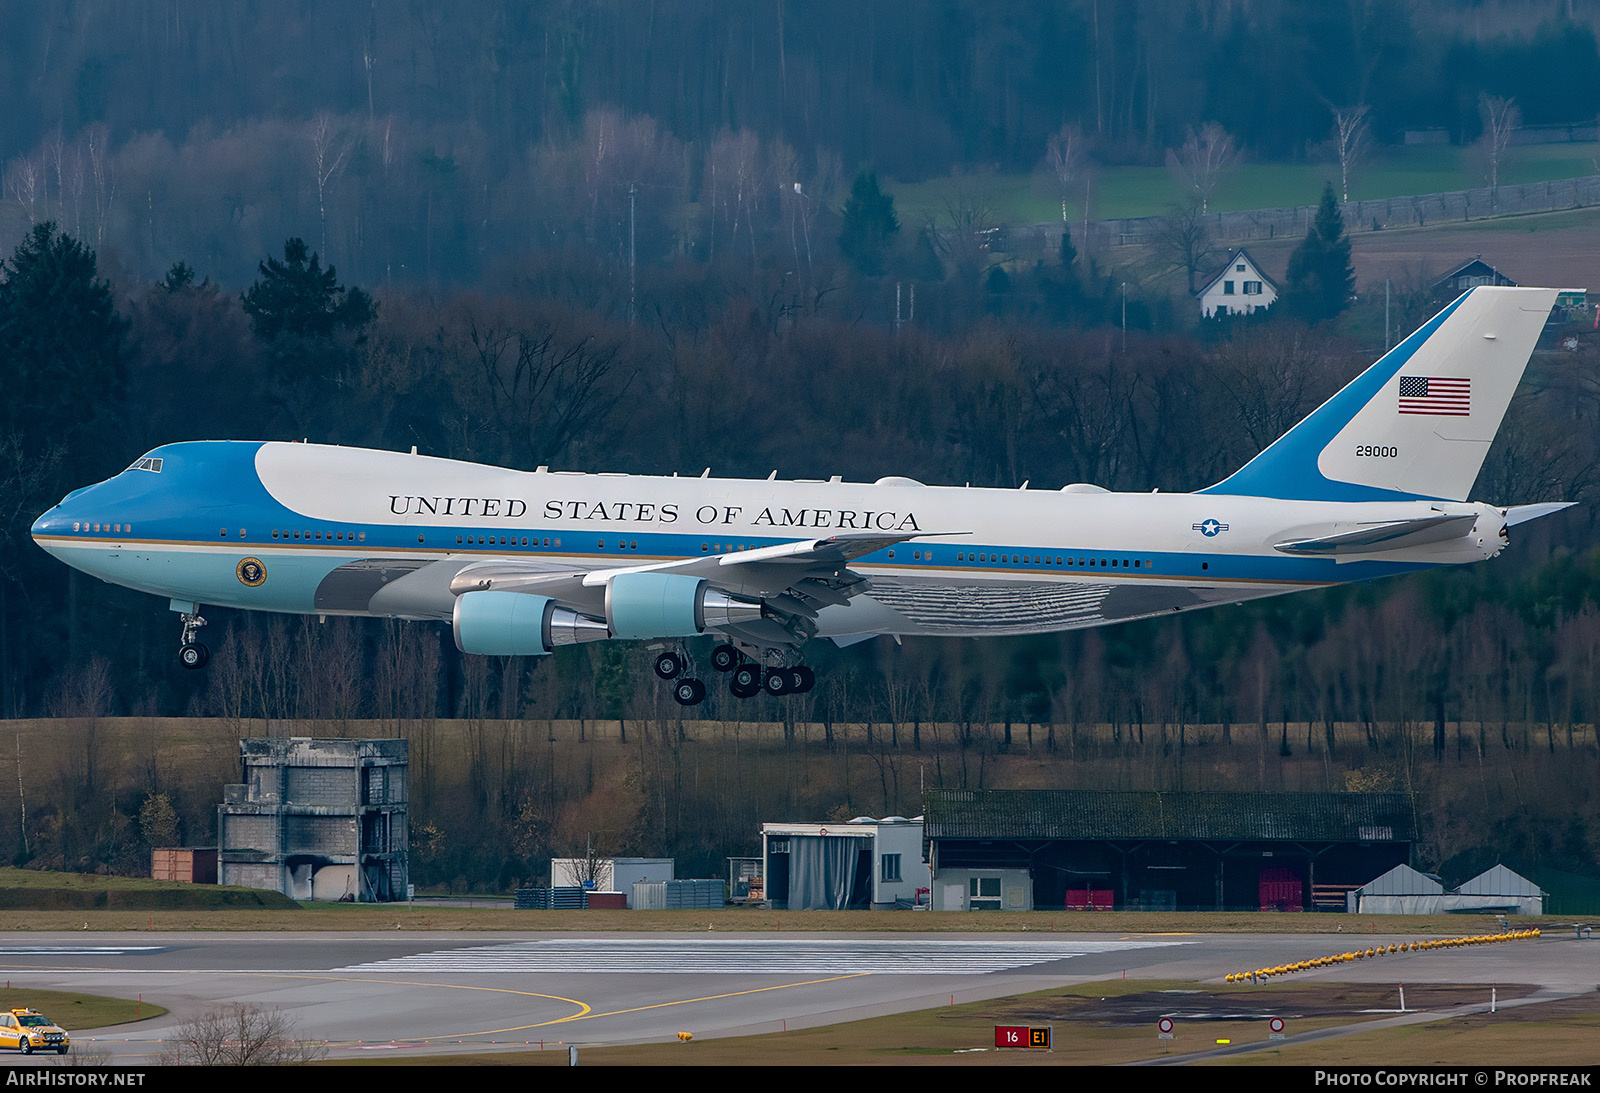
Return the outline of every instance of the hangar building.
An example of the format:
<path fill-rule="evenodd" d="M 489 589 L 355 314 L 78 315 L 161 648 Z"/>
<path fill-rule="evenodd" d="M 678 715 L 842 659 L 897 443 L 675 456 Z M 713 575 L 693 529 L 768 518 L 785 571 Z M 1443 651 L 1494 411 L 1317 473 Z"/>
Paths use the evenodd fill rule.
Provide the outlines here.
<path fill-rule="evenodd" d="M 934 790 L 927 796 L 923 851 L 932 873 L 932 903 L 934 910 L 1129 909 L 1159 910 L 1198 909 L 1300 910 L 1315 906 L 1343 909 L 1346 892 L 1394 866 L 1410 863 L 1416 830 L 1409 804 L 1402 794 L 1186 792 L 1048 790 Z"/>

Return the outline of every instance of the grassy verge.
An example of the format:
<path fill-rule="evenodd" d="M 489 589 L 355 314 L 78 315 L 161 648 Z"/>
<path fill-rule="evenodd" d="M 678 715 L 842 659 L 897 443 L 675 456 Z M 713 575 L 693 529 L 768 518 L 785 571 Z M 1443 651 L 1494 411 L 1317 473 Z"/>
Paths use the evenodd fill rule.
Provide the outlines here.
<path fill-rule="evenodd" d="M 1497 932 L 1499 922 L 1490 915 L 1396 916 L 1232 913 L 1070 912 L 991 913 L 936 912 L 797 912 L 738 909 L 719 911 L 518 911 L 511 909 L 357 904 L 303 903 L 292 911 L 251 908 L 176 910 L 0 910 L 0 931 L 19 933 L 73 931 L 298 931 L 345 930 L 574 932 L 583 933 L 694 931 L 757 933 L 990 933 L 997 932 L 1154 934 L 1207 932 L 1219 933 L 1327 934 L 1342 930 L 1351 949 L 1366 935 L 1449 936 Z M 1539 925 L 1531 919 L 1515 921 L 1519 925 Z"/>
<path fill-rule="evenodd" d="M 27 1007 L 40 1011 L 71 1034 L 84 1029 L 99 1029 L 154 1018 L 165 1014 L 167 1010 L 150 1002 L 56 991 L 6 987 L 0 987 L 0 1010 Z"/>
<path fill-rule="evenodd" d="M 1600 995 L 1591 996 L 1397 1028 L 1359 1032 L 1335 1039 L 1303 1044 L 1286 1043 L 1276 1048 L 1216 1062 L 1231 1065 L 1371 1065 L 1374 1060 L 1401 1060 L 1410 1065 L 1489 1066 L 1497 1065 L 1594 1066 L 1596 1055 L 1594 1044 L 1600 1032 Z"/>

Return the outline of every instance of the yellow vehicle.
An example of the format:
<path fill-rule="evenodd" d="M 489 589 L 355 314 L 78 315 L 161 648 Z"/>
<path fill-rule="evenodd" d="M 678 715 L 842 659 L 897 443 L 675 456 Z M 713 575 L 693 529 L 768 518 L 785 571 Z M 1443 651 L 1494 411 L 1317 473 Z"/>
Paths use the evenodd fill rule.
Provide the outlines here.
<path fill-rule="evenodd" d="M 60 1054 L 66 1054 L 70 1046 L 70 1038 L 66 1031 L 53 1023 L 44 1015 L 30 1008 L 16 1008 L 0 1014 L 0 1048 L 10 1047 L 17 1048 L 23 1054 L 29 1054 L 37 1050 L 54 1050 Z"/>

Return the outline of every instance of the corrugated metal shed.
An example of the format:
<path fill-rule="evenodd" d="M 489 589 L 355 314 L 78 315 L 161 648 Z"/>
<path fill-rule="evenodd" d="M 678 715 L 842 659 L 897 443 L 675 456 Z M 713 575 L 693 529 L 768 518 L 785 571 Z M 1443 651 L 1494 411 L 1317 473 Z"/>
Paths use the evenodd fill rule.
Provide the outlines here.
<path fill-rule="evenodd" d="M 1397 866 L 1358 889 L 1362 895 L 1381 896 L 1439 895 L 1445 892 L 1444 886 L 1438 881 L 1407 865 Z"/>
<path fill-rule="evenodd" d="M 1405 797 L 1399 794 L 1096 791 L 1047 790 L 1019 791 L 983 790 L 933 790 L 927 799 L 925 839 L 1014 839 L 1081 840 L 1134 839 L 1191 840 L 1294 840 L 1352 842 L 1414 842 L 1414 827 Z"/>
<path fill-rule="evenodd" d="M 1497 865 L 1463 884 L 1456 891 L 1464 895 L 1487 896 L 1540 897 L 1542 893 L 1538 885 L 1502 865 Z"/>

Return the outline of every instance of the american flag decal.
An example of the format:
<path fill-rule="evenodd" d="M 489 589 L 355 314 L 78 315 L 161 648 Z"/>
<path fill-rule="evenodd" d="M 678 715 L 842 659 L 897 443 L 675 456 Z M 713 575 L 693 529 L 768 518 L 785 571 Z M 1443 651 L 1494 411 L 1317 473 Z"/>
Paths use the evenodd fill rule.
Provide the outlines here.
<path fill-rule="evenodd" d="M 1399 379 L 1398 410 L 1400 414 L 1443 416 L 1469 416 L 1471 412 L 1470 399 L 1470 378 L 1404 376 Z"/>

